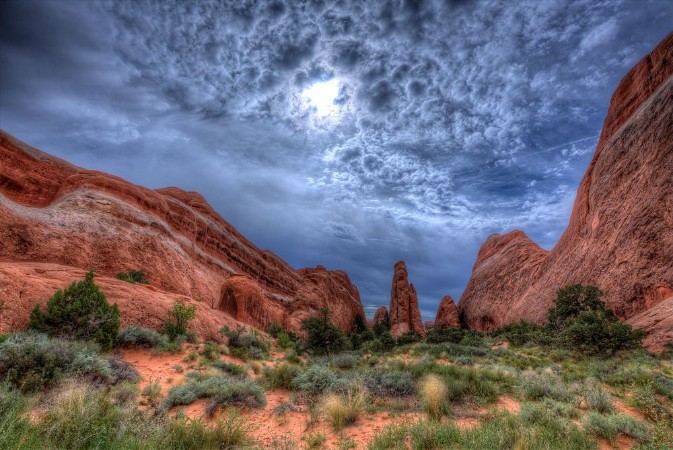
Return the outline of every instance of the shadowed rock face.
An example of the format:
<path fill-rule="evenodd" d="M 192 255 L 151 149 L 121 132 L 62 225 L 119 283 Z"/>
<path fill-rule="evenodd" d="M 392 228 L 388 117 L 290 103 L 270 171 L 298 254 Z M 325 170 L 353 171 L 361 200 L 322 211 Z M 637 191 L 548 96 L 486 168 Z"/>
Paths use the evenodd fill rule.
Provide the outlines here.
<path fill-rule="evenodd" d="M 540 324 L 545 321 L 548 308 L 553 305 L 557 289 L 566 285 L 579 283 L 596 285 L 605 291 L 604 301 L 622 319 L 632 318 L 654 308 L 673 294 L 673 35 L 672 33 L 626 75 L 613 95 L 594 157 L 580 184 L 568 226 L 556 246 L 548 252 L 540 248 L 519 231 L 489 237 L 480 249 L 470 280 L 459 302 L 459 314 L 464 325 L 481 330 L 488 330 L 503 324 L 523 319 Z M 644 320 L 634 320 L 632 324 L 641 326 Z"/>
<path fill-rule="evenodd" d="M 418 304 L 417 294 L 413 284 L 409 284 L 406 264 L 402 261 L 398 261 L 394 267 L 394 274 L 392 283 L 390 307 L 389 309 L 391 328 L 391 335 L 398 336 L 407 332 L 414 332 L 425 337 L 425 330 L 422 322 Z"/>
<path fill-rule="evenodd" d="M 457 307 L 452 297 L 447 295 L 443 297 L 439 305 L 433 325 L 436 327 L 441 328 L 460 327 L 460 321 Z"/>
<path fill-rule="evenodd" d="M 0 130 L 0 261 L 51 263 L 73 268 L 96 270 L 97 275 L 114 277 L 118 272 L 139 269 L 146 273 L 152 285 L 164 292 L 199 300 L 205 304 L 242 322 L 264 329 L 272 321 L 298 331 L 301 319 L 316 313 L 322 307 L 331 308 L 336 325 L 348 332 L 357 314 L 364 314 L 357 289 L 345 273 L 321 268 L 296 270 L 271 252 L 260 250 L 217 214 L 200 194 L 173 188 L 150 190 L 104 173 L 82 169 L 28 146 Z M 134 309 L 135 322 L 142 324 L 143 305 L 141 301 Z"/>

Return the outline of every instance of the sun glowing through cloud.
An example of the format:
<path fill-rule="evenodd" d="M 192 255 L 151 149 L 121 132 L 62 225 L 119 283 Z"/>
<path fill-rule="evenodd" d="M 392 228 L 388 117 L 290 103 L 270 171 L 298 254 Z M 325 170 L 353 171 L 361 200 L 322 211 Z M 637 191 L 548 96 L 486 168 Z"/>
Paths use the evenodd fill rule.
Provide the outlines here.
<path fill-rule="evenodd" d="M 302 99 L 306 108 L 313 110 L 319 117 L 331 116 L 337 112 L 339 107 L 335 102 L 339 94 L 339 81 L 335 78 L 327 81 L 314 83 L 302 92 Z"/>

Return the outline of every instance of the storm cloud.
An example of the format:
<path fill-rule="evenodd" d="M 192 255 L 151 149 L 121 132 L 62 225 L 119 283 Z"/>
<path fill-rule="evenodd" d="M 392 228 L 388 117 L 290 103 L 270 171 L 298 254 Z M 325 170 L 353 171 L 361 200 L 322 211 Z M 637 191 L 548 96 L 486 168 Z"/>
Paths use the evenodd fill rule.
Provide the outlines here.
<path fill-rule="evenodd" d="M 459 298 L 468 278 L 480 244 L 490 233 L 522 229 L 544 248 L 552 248 L 566 225 L 578 183 L 592 155 L 612 91 L 626 71 L 672 29 L 673 3 L 665 0 L 444 1 L 340 2 L 278 1 L 135 1 L 99 2 L 5 1 L 0 7 L 0 127 L 28 143 L 85 167 L 107 171 L 150 187 L 176 186 L 202 192 L 217 211 L 260 247 L 271 249 L 296 267 L 322 265 L 346 270 L 359 288 L 365 305 L 387 304 L 394 261 L 404 259 L 418 291 L 424 318 L 431 318 L 443 294 Z M 337 86 L 325 105 L 306 95 L 313 86 L 329 81 Z"/>

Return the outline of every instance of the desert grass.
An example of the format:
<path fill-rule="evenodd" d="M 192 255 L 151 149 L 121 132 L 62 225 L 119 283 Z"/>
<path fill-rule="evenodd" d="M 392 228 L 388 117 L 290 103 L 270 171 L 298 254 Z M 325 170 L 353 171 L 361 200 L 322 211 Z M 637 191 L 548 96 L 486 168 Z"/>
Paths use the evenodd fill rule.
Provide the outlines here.
<path fill-rule="evenodd" d="M 446 385 L 442 379 L 436 375 L 427 375 L 421 382 L 419 390 L 424 406 L 426 412 L 429 418 L 435 420 L 440 420 L 447 410 L 446 397 L 448 391 Z"/>

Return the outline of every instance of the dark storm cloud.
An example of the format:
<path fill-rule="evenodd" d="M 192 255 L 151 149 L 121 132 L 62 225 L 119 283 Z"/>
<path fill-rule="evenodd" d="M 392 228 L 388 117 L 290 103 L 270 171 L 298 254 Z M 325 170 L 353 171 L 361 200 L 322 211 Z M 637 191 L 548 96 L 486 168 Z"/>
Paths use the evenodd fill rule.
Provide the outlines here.
<path fill-rule="evenodd" d="M 152 187 L 175 185 L 202 192 L 219 212 L 261 247 L 270 248 L 296 266 L 321 264 L 346 270 L 359 287 L 365 304 L 386 304 L 393 262 L 405 258 L 425 316 L 431 317 L 440 298 L 447 293 L 458 299 L 468 277 L 480 242 L 489 234 L 521 227 L 545 248 L 553 245 L 566 225 L 576 186 L 592 154 L 611 93 L 622 75 L 670 30 L 673 4 L 666 1 L 531 0 L 518 2 L 480 1 L 307 2 L 302 1 L 243 1 L 3 2 L 0 17 L 0 126 L 31 144 L 85 166 L 108 171 Z M 306 102 L 306 90 L 317 82 L 337 81 L 338 93 L 321 111 Z"/>

